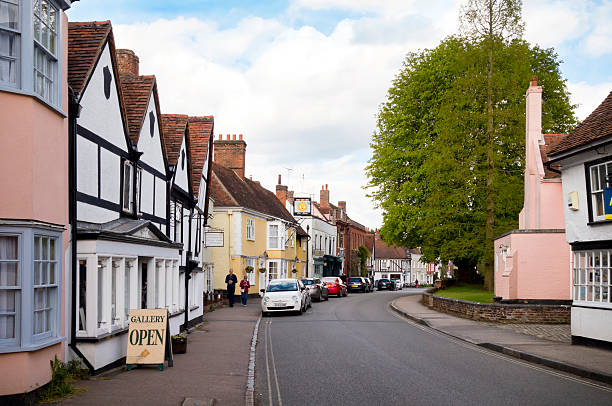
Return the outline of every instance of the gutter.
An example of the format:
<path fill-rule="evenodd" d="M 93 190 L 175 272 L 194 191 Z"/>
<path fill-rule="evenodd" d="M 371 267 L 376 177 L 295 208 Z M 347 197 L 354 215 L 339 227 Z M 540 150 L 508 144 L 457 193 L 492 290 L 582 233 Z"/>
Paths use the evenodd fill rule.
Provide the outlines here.
<path fill-rule="evenodd" d="M 69 108 L 68 121 L 68 154 L 69 200 L 69 218 L 70 230 L 71 252 L 71 275 L 70 328 L 69 326 L 70 333 L 69 346 L 77 356 L 81 358 L 92 375 L 95 369 L 76 345 L 76 328 L 77 322 L 76 299 L 78 294 L 77 275 L 77 213 L 76 190 L 77 181 L 76 164 L 77 155 L 76 146 L 77 136 L 76 127 L 77 129 L 76 121 L 80 114 L 81 107 L 78 101 L 78 96 L 70 86 L 68 89 Z"/>

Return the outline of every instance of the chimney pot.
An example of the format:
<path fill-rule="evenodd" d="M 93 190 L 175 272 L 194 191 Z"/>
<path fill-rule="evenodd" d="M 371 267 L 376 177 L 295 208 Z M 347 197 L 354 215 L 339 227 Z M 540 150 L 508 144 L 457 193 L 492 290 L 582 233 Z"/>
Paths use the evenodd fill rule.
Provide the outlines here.
<path fill-rule="evenodd" d="M 222 140 L 222 134 L 219 134 L 219 140 Z"/>
<path fill-rule="evenodd" d="M 538 84 L 538 77 L 536 76 L 532 76 L 530 82 L 530 86 L 537 86 Z"/>
<path fill-rule="evenodd" d="M 279 174 L 278 177 L 278 184 L 281 185 L 281 174 Z"/>
<path fill-rule="evenodd" d="M 230 134 L 227 134 L 226 136 L 226 140 L 230 140 Z"/>
<path fill-rule="evenodd" d="M 236 134 L 233 134 L 232 137 L 233 140 L 236 140 Z"/>
<path fill-rule="evenodd" d="M 243 140 L 243 134 L 239 134 L 239 140 Z"/>
<path fill-rule="evenodd" d="M 328 184 L 325 184 L 325 190 L 328 190 Z"/>

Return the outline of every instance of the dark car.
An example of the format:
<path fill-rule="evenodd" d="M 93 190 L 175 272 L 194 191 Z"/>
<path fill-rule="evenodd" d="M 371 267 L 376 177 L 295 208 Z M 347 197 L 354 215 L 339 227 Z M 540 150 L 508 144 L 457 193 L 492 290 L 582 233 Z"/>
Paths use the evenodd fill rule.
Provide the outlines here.
<path fill-rule="evenodd" d="M 329 300 L 329 291 L 326 285 L 318 278 L 302 278 L 301 280 L 305 286 L 309 291 L 311 298 L 316 301 Z"/>
<path fill-rule="evenodd" d="M 350 277 L 347 286 L 350 292 L 351 291 L 361 292 L 365 293 L 367 289 L 367 285 L 363 279 L 365 278 L 357 277 Z"/>
<path fill-rule="evenodd" d="M 391 280 L 387 279 L 379 279 L 377 283 L 377 290 L 383 290 L 381 289 L 391 290 L 395 290 L 395 286 L 393 282 Z"/>

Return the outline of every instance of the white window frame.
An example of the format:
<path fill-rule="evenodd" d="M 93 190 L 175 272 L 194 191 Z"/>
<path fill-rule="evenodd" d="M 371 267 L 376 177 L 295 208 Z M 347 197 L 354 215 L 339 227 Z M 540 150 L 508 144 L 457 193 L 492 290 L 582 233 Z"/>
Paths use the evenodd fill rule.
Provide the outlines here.
<path fill-rule="evenodd" d="M 267 226 L 267 249 L 272 250 L 280 250 L 282 246 L 280 242 L 281 227 L 282 225 L 278 223 L 269 223 Z M 276 230 L 273 234 L 272 230 Z"/>
<path fill-rule="evenodd" d="M 9 287 L 16 292 L 15 297 L 15 312 L 15 324 L 14 337 L 6 339 L 0 339 L 0 353 L 24 351 L 33 351 L 53 345 L 62 340 L 61 322 L 62 306 L 61 300 L 63 267 L 62 254 L 62 235 L 60 229 L 56 226 L 40 227 L 32 228 L 29 224 L 22 226 L 14 224 L 10 226 L 0 226 L 0 235 L 7 236 L 16 236 L 18 240 L 18 285 Z M 55 279 L 55 284 L 34 285 L 34 267 L 34 236 L 55 239 L 54 249 Z M 51 295 L 50 301 L 45 304 L 49 306 L 49 320 L 50 330 L 34 335 L 34 294 L 35 286 L 52 289 L 56 292 Z"/>
<path fill-rule="evenodd" d="M 134 213 L 134 205 L 133 184 L 134 168 L 133 164 L 129 161 L 125 160 L 123 163 L 123 171 L 122 188 L 121 192 L 123 196 L 122 211 L 129 213 Z M 126 179 L 126 177 L 129 173 L 129 179 Z"/>
<path fill-rule="evenodd" d="M 19 9 L 18 14 L 18 28 L 1 27 L 0 31 L 10 33 L 17 38 L 16 55 L 12 59 L 16 61 L 15 83 L 0 82 L 0 90 L 35 97 L 53 109 L 63 114 L 62 103 L 63 92 L 65 91 L 63 84 L 64 80 L 62 76 L 63 68 L 62 57 L 67 44 L 63 43 L 62 11 L 69 7 L 66 2 L 51 0 L 44 0 L 56 11 L 55 44 L 55 53 L 51 53 L 34 39 L 34 13 L 33 8 L 34 0 L 18 0 Z M 48 97 L 43 97 L 37 93 L 35 82 L 35 49 L 41 50 L 50 61 L 52 65 L 52 73 L 51 77 L 52 89 Z M 8 3 L 13 3 L 9 0 Z"/>
<path fill-rule="evenodd" d="M 612 308 L 612 249 L 599 249 L 595 250 L 573 251 L 573 263 L 572 282 L 573 286 L 572 295 L 574 301 L 585 304 Z"/>
<path fill-rule="evenodd" d="M 606 221 L 604 211 L 604 188 L 608 186 L 612 187 L 612 159 L 601 163 L 588 165 L 588 169 L 590 188 L 589 204 L 591 205 L 592 213 L 592 221 Z M 598 208 L 601 203 L 601 213 L 598 213 Z M 610 177 L 610 182 L 606 182 L 607 177 Z"/>
<path fill-rule="evenodd" d="M 255 241 L 255 220 L 252 218 L 248 218 L 247 216 L 246 223 L 246 239 L 250 241 Z"/>
<path fill-rule="evenodd" d="M 246 266 L 250 266 L 253 268 L 253 272 L 247 273 L 247 279 L 250 285 L 253 286 L 255 285 L 255 274 L 258 273 L 256 266 L 256 258 L 254 257 L 247 257 L 245 262 Z"/>
<path fill-rule="evenodd" d="M 272 281 L 271 280 L 280 278 L 280 264 L 281 260 L 280 259 L 276 259 L 274 260 L 268 260 L 267 266 L 268 274 L 268 281 Z"/>

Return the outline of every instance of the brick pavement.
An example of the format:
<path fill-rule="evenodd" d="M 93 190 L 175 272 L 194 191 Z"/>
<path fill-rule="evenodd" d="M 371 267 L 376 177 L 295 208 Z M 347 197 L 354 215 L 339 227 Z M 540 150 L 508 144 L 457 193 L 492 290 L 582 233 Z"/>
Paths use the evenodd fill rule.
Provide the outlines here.
<path fill-rule="evenodd" d="M 481 323 L 498 328 L 510 330 L 518 333 L 525 334 L 552 341 L 566 343 L 571 343 L 571 329 L 569 324 L 562 324 L 556 325 L 552 324 L 509 324 L 489 323 L 479 322 Z"/>

